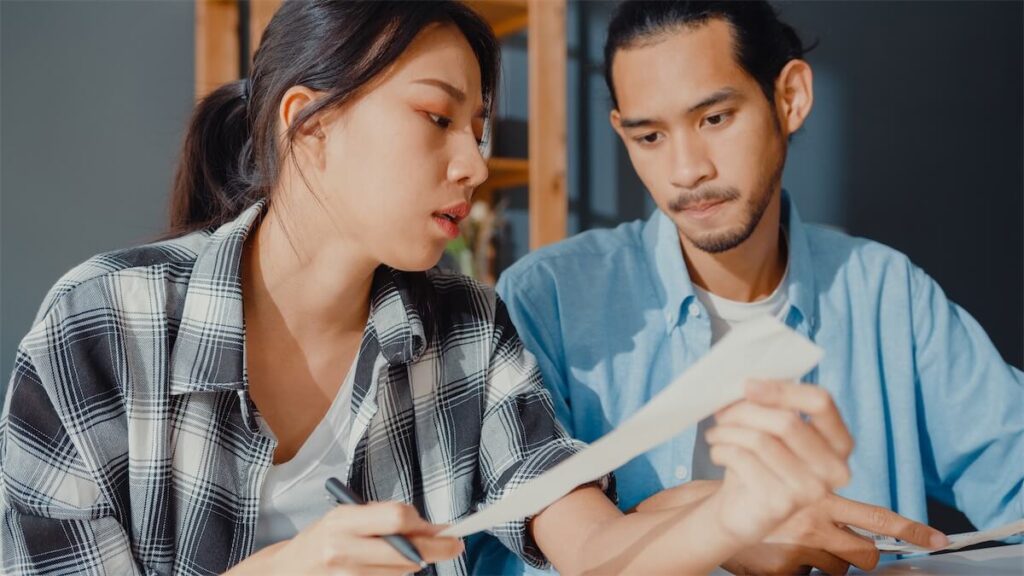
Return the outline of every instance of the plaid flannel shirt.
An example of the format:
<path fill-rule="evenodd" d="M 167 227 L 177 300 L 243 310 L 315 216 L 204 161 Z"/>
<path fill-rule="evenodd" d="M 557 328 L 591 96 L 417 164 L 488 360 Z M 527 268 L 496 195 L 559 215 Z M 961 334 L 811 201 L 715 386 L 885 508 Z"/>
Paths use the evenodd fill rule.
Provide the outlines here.
<path fill-rule="evenodd" d="M 0 553 L 4 573 L 209 574 L 222 573 L 252 553 L 262 480 L 272 461 L 274 442 L 259 432 L 256 409 L 247 394 L 240 269 L 243 242 L 266 207 L 260 202 L 226 225 L 155 244 L 98 256 L 72 270 L 53 287 L 19 349 L 0 425 Z M 427 275 L 435 293 L 433 319 L 411 304 L 407 275 L 382 266 L 375 275 L 370 317 L 356 362 L 349 484 L 367 500 L 410 502 L 432 523 L 453 523 L 555 465 L 582 447 L 557 424 L 533 358 L 523 348 L 503 306 L 492 291 L 463 277 L 433 270 Z M 546 562 L 521 520 L 495 528 L 492 533 L 534 566 Z M 466 574 L 466 555 L 429 568 L 439 574 Z M 438 336 L 428 343 L 423 322 L 436 321 Z M 375 380 L 371 375 L 379 354 L 387 363 Z"/>

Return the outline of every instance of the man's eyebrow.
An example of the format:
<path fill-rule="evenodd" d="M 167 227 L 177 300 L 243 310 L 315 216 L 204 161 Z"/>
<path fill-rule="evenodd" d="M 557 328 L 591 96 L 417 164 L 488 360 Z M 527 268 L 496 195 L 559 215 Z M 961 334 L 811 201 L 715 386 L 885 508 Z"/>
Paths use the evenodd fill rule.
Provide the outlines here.
<path fill-rule="evenodd" d="M 465 102 L 467 98 L 465 92 L 454 86 L 442 80 L 430 78 L 423 79 L 417 80 L 413 83 L 423 84 L 437 87 L 444 91 L 456 101 L 461 104 Z"/>
<path fill-rule="evenodd" d="M 629 118 L 620 118 L 620 124 L 623 129 L 627 129 L 644 127 L 648 127 L 655 124 L 655 120 L 646 118 L 637 118 L 633 119 Z"/>
<path fill-rule="evenodd" d="M 713 93 L 687 109 L 687 114 L 691 114 L 731 99 L 739 98 L 743 96 L 739 91 L 731 87 L 727 87 Z M 625 129 L 649 127 L 659 122 L 658 120 L 650 118 L 620 118 L 620 126 Z"/>
<path fill-rule="evenodd" d="M 688 109 L 687 114 L 691 114 L 698 111 L 715 105 L 731 99 L 738 98 L 741 96 L 739 91 L 731 87 L 727 87 L 713 93 Z"/>

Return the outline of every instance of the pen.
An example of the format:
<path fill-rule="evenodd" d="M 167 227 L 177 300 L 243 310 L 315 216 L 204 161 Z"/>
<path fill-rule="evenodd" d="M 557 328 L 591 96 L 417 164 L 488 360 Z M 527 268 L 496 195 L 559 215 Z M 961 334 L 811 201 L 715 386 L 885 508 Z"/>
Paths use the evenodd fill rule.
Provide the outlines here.
<path fill-rule="evenodd" d="M 404 557 L 414 563 L 418 564 L 421 569 L 427 568 L 428 564 L 423 559 L 417 550 L 408 539 L 400 535 L 385 535 L 381 537 Z M 331 495 L 339 504 L 352 505 L 362 505 L 363 503 L 359 497 L 337 478 L 331 477 L 326 480 L 325 486 L 327 490 Z"/>

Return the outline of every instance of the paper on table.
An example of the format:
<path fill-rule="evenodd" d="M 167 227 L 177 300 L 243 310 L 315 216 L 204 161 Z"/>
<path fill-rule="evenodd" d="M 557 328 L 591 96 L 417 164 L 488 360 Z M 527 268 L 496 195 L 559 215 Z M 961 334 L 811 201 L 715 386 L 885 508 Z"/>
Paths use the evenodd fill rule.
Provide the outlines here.
<path fill-rule="evenodd" d="M 577 487 L 601 477 L 742 397 L 745 381 L 752 379 L 798 379 L 812 369 L 822 357 L 821 349 L 777 320 L 767 316 L 737 326 L 705 355 L 628 420 L 590 446 L 538 477 L 520 486 L 501 500 L 442 531 L 441 536 L 462 537 L 514 520 L 535 514 Z"/>
<path fill-rule="evenodd" d="M 876 547 L 881 553 L 904 554 L 909 554 L 941 551 L 946 550 L 957 550 L 972 545 L 984 542 L 1004 539 L 1016 535 L 1024 533 L 1024 518 L 1003 526 L 985 531 L 963 533 L 948 536 L 949 544 L 939 549 L 925 549 L 892 537 L 875 534 L 861 529 L 856 529 L 857 532 L 874 539 Z"/>

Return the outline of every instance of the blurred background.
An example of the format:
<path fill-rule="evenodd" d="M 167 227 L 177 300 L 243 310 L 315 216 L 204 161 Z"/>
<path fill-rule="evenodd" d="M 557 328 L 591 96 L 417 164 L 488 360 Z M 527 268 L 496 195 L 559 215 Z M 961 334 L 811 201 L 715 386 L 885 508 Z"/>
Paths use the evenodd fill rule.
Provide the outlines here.
<path fill-rule="evenodd" d="M 903 250 L 984 326 L 1007 361 L 1020 368 L 1024 355 L 1024 2 L 872 2 L 776 2 L 783 18 L 818 47 L 807 56 L 815 72 L 816 107 L 792 146 L 783 180 L 806 221 L 825 223 Z M 194 100 L 219 84 L 247 74 L 248 58 L 278 2 L 260 0 L 84 1 L 0 1 L 0 364 L 2 393 L 16 350 L 48 288 L 69 268 L 96 253 L 149 241 L 164 231 L 168 194 L 177 153 Z M 613 3 L 570 0 L 482 0 L 470 3 L 486 15 L 503 39 L 504 75 L 490 147 L 492 180 L 479 191 L 480 202 L 464 238 L 452 244 L 448 263 L 489 281 L 530 249 L 580 231 L 644 217 L 655 209 L 608 124 L 609 99 L 602 76 L 602 48 Z"/>

